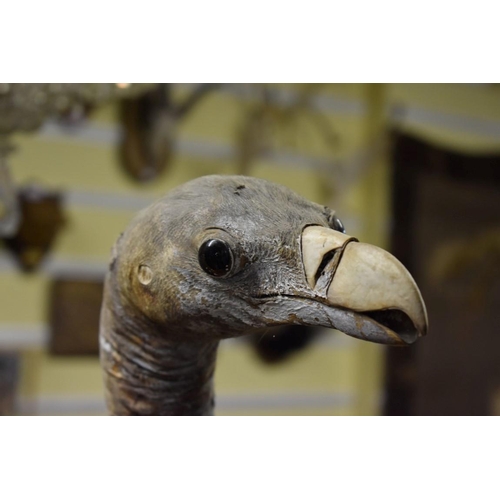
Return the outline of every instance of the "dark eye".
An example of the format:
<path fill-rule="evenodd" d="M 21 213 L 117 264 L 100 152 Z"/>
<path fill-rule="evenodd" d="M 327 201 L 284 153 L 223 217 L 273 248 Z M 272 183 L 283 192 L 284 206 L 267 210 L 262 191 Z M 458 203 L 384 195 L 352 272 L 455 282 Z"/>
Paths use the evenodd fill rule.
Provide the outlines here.
<path fill-rule="evenodd" d="M 219 277 L 223 277 L 229 274 L 233 266 L 233 256 L 230 247 L 224 241 L 216 239 L 212 239 L 204 242 L 200 247 L 198 255 L 200 265 L 204 271 L 213 276 Z"/>
<path fill-rule="evenodd" d="M 345 229 L 343 224 L 340 219 L 333 215 L 332 215 L 329 220 L 329 224 L 331 228 L 335 230 L 340 232 L 345 233 Z"/>

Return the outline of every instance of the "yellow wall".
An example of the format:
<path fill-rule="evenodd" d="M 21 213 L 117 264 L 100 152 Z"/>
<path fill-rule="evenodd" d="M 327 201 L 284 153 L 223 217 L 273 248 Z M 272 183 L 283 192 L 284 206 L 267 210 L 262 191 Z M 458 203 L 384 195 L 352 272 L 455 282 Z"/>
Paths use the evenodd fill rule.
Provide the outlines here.
<path fill-rule="evenodd" d="M 236 161 L 230 156 L 204 156 L 191 145 L 214 146 L 229 153 L 235 148 L 236 131 L 253 100 L 231 89 L 223 89 L 210 95 L 179 125 L 177 139 L 183 146 L 164 177 L 150 186 L 139 185 L 129 180 L 119 167 L 116 150 L 116 108 L 111 105 L 98 110 L 84 129 L 69 134 L 52 125 L 37 135 L 16 136 L 17 153 L 10 159 L 14 181 L 19 185 L 36 180 L 44 185 L 62 190 L 67 196 L 66 210 L 68 223 L 57 242 L 48 265 L 34 276 L 26 276 L 17 271 L 6 253 L 0 253 L 0 348 L 9 346 L 22 352 L 20 413 L 64 413 L 97 414 L 103 412 L 101 376 L 97 358 L 51 358 L 45 351 L 47 324 L 47 289 L 51 277 L 66 270 L 79 270 L 80 274 L 103 273 L 112 244 L 136 211 L 172 187 L 197 176 L 215 173 L 237 173 Z M 389 222 L 389 173 L 386 149 L 369 149 L 384 135 L 394 106 L 411 110 L 396 119 L 399 127 L 444 145 L 470 151 L 497 150 L 500 143 L 494 132 L 500 121 L 499 91 L 494 88 L 451 85 L 328 85 L 321 86 L 317 112 L 334 127 L 340 138 L 334 159 L 342 165 L 364 165 L 354 183 L 346 183 L 333 200 L 324 188 L 327 173 L 312 169 L 301 158 L 332 160 L 332 153 L 305 116 L 297 120 L 301 148 L 294 153 L 300 160 L 262 159 L 254 164 L 250 174 L 284 184 L 310 199 L 332 205 L 346 224 L 347 230 L 364 240 L 386 247 Z M 263 365 L 243 341 L 228 341 L 222 346 L 217 368 L 216 381 L 219 414 L 378 414 L 382 396 L 383 348 L 328 331 L 320 341 L 288 362 L 275 366 Z M 34 338 L 22 347 L 13 346 L 12 337 L 18 331 Z M 291 93 L 300 89 L 294 85 L 275 85 L 277 92 Z M 188 86 L 175 86 L 175 94 L 180 97 L 188 91 Z"/>

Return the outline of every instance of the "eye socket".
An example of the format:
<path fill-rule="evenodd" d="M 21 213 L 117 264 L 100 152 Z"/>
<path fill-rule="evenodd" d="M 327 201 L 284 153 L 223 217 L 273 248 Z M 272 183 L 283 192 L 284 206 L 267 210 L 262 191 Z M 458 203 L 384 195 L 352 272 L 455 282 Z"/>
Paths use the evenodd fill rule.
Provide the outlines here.
<path fill-rule="evenodd" d="M 199 264 L 204 271 L 209 274 L 216 277 L 223 277 L 228 275 L 232 269 L 234 261 L 232 251 L 227 243 L 218 239 L 211 239 L 204 242 L 200 247 L 198 254 Z"/>
<path fill-rule="evenodd" d="M 331 228 L 337 231 L 341 232 L 345 234 L 345 229 L 343 224 L 339 218 L 333 215 L 329 218 L 329 224 Z"/>

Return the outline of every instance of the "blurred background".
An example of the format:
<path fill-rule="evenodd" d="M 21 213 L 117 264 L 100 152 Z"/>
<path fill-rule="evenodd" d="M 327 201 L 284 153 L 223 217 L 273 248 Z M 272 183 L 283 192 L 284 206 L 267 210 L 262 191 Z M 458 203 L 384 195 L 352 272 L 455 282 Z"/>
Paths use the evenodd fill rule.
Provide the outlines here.
<path fill-rule="evenodd" d="M 0 84 L 0 415 L 105 415 L 97 337 L 102 285 L 111 247 L 135 213 L 172 188 L 195 177 L 211 174 L 245 174 L 281 183 L 309 199 L 334 208 L 349 234 L 392 251 L 408 268 L 419 285 L 429 312 L 430 334 L 410 348 L 389 348 L 363 342 L 336 332 L 294 327 L 221 343 L 216 373 L 216 415 L 500 415 L 500 85 L 488 84 Z"/>

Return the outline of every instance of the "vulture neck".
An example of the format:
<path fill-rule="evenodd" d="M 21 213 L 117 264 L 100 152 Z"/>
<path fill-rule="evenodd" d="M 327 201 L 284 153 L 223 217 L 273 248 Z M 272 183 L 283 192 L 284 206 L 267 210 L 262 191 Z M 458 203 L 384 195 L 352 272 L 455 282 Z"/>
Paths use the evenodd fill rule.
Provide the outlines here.
<path fill-rule="evenodd" d="M 213 379 L 218 341 L 182 340 L 147 320 L 144 316 L 134 313 L 119 300 L 119 295 L 107 282 L 105 286 L 100 328 L 100 350 L 101 362 L 104 368 L 106 397 L 109 411 L 114 415 L 212 415 L 214 407 Z"/>

